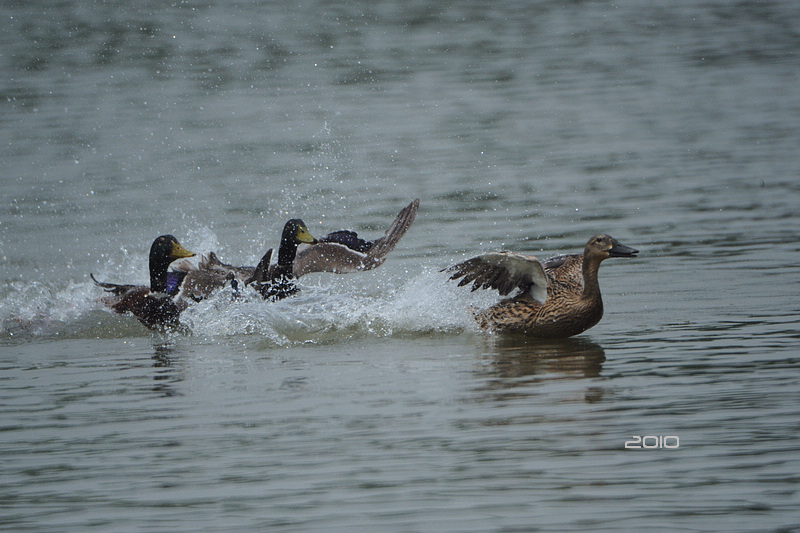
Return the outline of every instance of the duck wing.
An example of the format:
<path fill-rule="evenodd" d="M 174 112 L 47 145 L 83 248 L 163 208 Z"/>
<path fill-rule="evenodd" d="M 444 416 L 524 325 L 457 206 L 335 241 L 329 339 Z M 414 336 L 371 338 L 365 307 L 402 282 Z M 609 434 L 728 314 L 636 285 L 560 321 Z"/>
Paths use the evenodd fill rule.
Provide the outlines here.
<path fill-rule="evenodd" d="M 206 255 L 202 255 L 197 265 L 187 260 L 176 262 L 171 265 L 173 270 L 190 273 L 201 272 L 227 279 L 234 277 L 238 279 L 246 279 L 253 274 L 255 267 L 249 266 L 236 266 L 222 262 L 213 251 Z"/>
<path fill-rule="evenodd" d="M 255 271 L 255 267 L 230 265 L 219 260 L 214 251 L 202 256 L 197 265 L 187 260 L 173 263 L 172 267 L 176 272 L 186 273 L 180 287 L 182 295 L 198 301 L 207 297 L 213 292 L 222 287 L 228 282 L 234 279 L 244 281 L 250 278 Z"/>
<path fill-rule="evenodd" d="M 582 269 L 583 263 L 583 254 L 566 254 L 556 256 L 548 259 L 543 262 L 543 268 L 549 279 L 553 282 L 573 287 L 580 292 L 583 286 L 583 273 Z"/>
<path fill-rule="evenodd" d="M 209 271 L 195 270 L 196 271 L 187 272 L 180 286 L 180 295 L 190 298 L 195 301 L 200 301 L 208 297 L 215 291 L 221 288 L 230 280 L 234 278 L 233 274 L 226 275 Z"/>
<path fill-rule="evenodd" d="M 236 266 L 222 262 L 213 251 L 206 255 L 202 256 L 198 266 L 198 270 L 213 272 L 228 277 L 231 273 L 238 279 L 246 279 L 252 275 L 255 269 L 254 267 L 246 266 Z"/>
<path fill-rule="evenodd" d="M 516 289 L 529 293 L 537 301 L 544 303 L 547 296 L 548 278 L 540 261 L 534 256 L 511 252 L 491 252 L 467 260 L 442 270 L 452 273 L 450 280 L 462 278 L 458 285 L 463 286 L 472 282 L 472 291 L 479 289 L 495 289 L 504 297 Z"/>
<path fill-rule="evenodd" d="M 355 272 L 361 270 L 368 270 L 380 264 L 370 260 L 367 254 L 350 248 L 344 244 L 333 242 L 320 242 L 299 251 L 293 264 L 293 273 L 296 278 L 315 272 L 328 272 L 340 274 Z"/>
<path fill-rule="evenodd" d="M 389 254 L 396 246 L 414 222 L 419 205 L 419 198 L 402 209 L 383 236 L 373 241 L 365 241 L 352 231 L 340 231 L 334 232 L 321 239 L 315 244 L 310 245 L 299 250 L 293 264 L 293 275 L 298 278 L 311 272 L 329 272 L 341 274 L 373 269 L 383 264 Z"/>

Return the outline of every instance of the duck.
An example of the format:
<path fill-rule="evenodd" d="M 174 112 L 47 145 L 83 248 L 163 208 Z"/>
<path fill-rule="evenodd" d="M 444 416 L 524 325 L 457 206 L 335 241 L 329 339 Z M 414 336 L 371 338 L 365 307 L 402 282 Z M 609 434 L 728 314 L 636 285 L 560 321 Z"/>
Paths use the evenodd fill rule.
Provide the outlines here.
<path fill-rule="evenodd" d="M 293 272 L 293 264 L 296 258 L 299 245 L 303 243 L 314 244 L 318 241 L 312 237 L 302 219 L 290 219 L 284 226 L 278 253 L 277 264 L 271 264 L 273 249 L 269 249 L 260 260 L 250 277 L 245 282 L 245 286 L 252 285 L 262 296 L 266 300 L 277 301 L 293 295 L 299 292 L 295 282 L 296 277 Z"/>
<path fill-rule="evenodd" d="M 199 262 L 182 261 L 171 265 L 176 274 L 182 276 L 181 295 L 196 302 L 203 300 L 219 289 L 229 284 L 233 290 L 233 297 L 241 296 L 241 288 L 254 282 L 258 267 L 262 268 L 258 275 L 263 276 L 263 269 L 268 267 L 273 252 L 270 248 L 257 266 L 236 266 L 222 262 L 213 251 L 201 256 Z M 291 271 L 290 265 L 296 254 L 299 244 L 318 242 L 310 234 L 305 223 L 300 219 L 291 219 L 284 224 L 279 251 L 279 264 L 272 270 L 276 281 Z M 293 293 L 287 279 L 284 287 L 286 292 L 283 297 Z"/>
<path fill-rule="evenodd" d="M 421 201 L 417 198 L 402 209 L 382 236 L 373 240 L 364 239 L 353 230 L 340 230 L 332 232 L 319 239 L 313 238 L 302 219 L 290 219 L 284 226 L 278 251 L 277 263 L 272 264 L 273 248 L 267 251 L 256 266 L 235 266 L 222 262 L 214 252 L 204 255 L 196 266 L 190 262 L 181 262 L 172 266 L 187 273 L 182 287 L 185 294 L 195 300 L 205 298 L 212 292 L 229 282 L 234 288 L 234 294 L 241 294 L 242 287 L 252 286 L 265 300 L 279 300 L 299 293 L 295 280 L 305 275 L 317 272 L 343 274 L 370 270 L 381 266 L 414 222 Z"/>
<path fill-rule="evenodd" d="M 152 242 L 149 257 L 150 285 L 118 284 L 98 281 L 91 272 L 91 280 L 111 294 L 102 301 L 113 311 L 120 314 L 131 313 L 148 328 L 174 327 L 179 325 L 179 314 L 188 307 L 188 303 L 179 295 L 186 272 L 167 271 L 171 263 L 177 260 L 192 257 L 197 254 L 184 248 L 173 235 L 161 235 Z"/>
<path fill-rule="evenodd" d="M 480 289 L 496 289 L 502 297 L 519 290 L 513 297 L 502 300 L 485 310 L 473 310 L 474 317 L 481 329 L 491 333 L 515 333 L 537 338 L 565 338 L 580 334 L 597 324 L 602 318 L 604 309 L 598 279 L 598 271 L 601 263 L 608 258 L 635 258 L 639 252 L 606 234 L 598 234 L 589 239 L 582 254 L 565 254 L 542 261 L 531 255 L 507 251 L 482 254 L 441 270 L 452 274 L 448 280 L 459 280 L 458 287 L 472 283 L 472 291 Z"/>
<path fill-rule="evenodd" d="M 345 274 L 371 270 L 382 265 L 414 222 L 421 200 L 417 198 L 403 208 L 398 214 L 381 237 L 373 240 L 362 239 L 354 230 L 340 230 L 332 232 L 317 241 L 314 245 L 302 247 L 293 263 L 292 273 L 297 277 L 316 272 L 325 272 L 339 274 Z"/>

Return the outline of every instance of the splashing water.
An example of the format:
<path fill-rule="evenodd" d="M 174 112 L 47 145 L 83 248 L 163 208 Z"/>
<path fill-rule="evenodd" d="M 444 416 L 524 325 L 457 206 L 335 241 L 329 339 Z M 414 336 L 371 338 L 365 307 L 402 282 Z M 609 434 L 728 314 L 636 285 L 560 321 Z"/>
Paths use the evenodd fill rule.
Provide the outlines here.
<path fill-rule="evenodd" d="M 425 272 L 403 281 L 381 279 L 380 274 L 368 273 L 345 276 L 321 276 L 309 283 L 301 283 L 302 291 L 299 296 L 275 302 L 266 302 L 253 295 L 235 301 L 229 289 L 221 291 L 213 297 L 193 306 L 184 313 L 182 320 L 196 334 L 212 336 L 258 334 L 277 346 L 305 343 L 325 343 L 367 336 L 381 337 L 438 333 L 453 334 L 472 327 L 464 295 L 447 288 L 442 275 L 437 272 Z"/>
<path fill-rule="evenodd" d="M 234 298 L 228 286 L 203 301 L 192 305 L 182 314 L 181 321 L 192 334 L 209 337 L 257 335 L 268 346 L 288 346 L 309 343 L 328 343 L 363 337 L 417 336 L 434 333 L 455 334 L 475 327 L 467 309 L 468 305 L 479 303 L 479 298 L 446 283 L 444 275 L 431 268 L 410 276 L 398 277 L 386 269 L 342 276 L 321 274 L 304 277 L 299 284 L 301 291 L 299 296 L 275 302 L 265 302 L 255 293 L 248 290 L 243 298 Z M 113 338 L 148 334 L 132 315 L 116 315 L 106 309 L 101 301 L 102 291 L 90 281 L 70 281 L 60 287 L 53 283 L 16 281 L 8 284 L 0 297 L 0 336 L 8 341 L 40 337 Z M 117 274 L 109 277 L 124 279 L 125 275 Z"/>
<path fill-rule="evenodd" d="M 94 307 L 92 303 L 92 284 L 69 281 L 66 286 L 60 287 L 43 282 L 24 283 L 18 280 L 8 284 L 0 297 L 0 324 L 2 324 L 2 338 L 56 335 L 67 325 L 86 315 Z"/>

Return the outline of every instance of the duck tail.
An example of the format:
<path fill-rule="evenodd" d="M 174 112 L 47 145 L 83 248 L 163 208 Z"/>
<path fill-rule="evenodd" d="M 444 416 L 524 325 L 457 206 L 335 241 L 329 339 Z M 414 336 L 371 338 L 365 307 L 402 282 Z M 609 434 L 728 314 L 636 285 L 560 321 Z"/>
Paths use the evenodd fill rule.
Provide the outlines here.
<path fill-rule="evenodd" d="M 271 247 L 262 257 L 252 275 L 245 281 L 244 285 L 247 286 L 255 282 L 263 282 L 265 274 L 268 274 L 273 252 Z"/>
<path fill-rule="evenodd" d="M 118 295 L 122 294 L 126 292 L 136 286 L 129 284 L 117 284 L 105 282 L 101 282 L 96 279 L 92 273 L 90 273 L 90 277 L 95 284 L 103 288 L 107 292 L 112 292 Z"/>
<path fill-rule="evenodd" d="M 203 255 L 198 265 L 200 270 L 211 270 L 217 267 L 229 268 L 233 268 L 232 265 L 227 264 L 221 261 L 218 257 L 214 251 L 210 251 L 207 255 Z"/>

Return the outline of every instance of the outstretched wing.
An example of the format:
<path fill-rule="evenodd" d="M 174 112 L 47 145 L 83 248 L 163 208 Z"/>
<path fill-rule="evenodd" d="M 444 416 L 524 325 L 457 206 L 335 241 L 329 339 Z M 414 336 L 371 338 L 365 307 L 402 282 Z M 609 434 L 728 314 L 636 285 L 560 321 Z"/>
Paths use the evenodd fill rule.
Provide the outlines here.
<path fill-rule="evenodd" d="M 532 297 L 541 303 L 545 302 L 547 295 L 548 279 L 542 265 L 536 257 L 512 252 L 491 252 L 467 260 L 442 270 L 452 273 L 450 280 L 462 278 L 458 285 L 463 286 L 472 282 L 472 290 L 495 288 L 502 296 L 509 295 L 515 288 L 525 292 L 529 291 Z"/>
<path fill-rule="evenodd" d="M 373 246 L 367 251 L 367 255 L 370 260 L 376 263 L 369 269 L 379 265 L 384 262 L 387 255 L 391 252 L 413 223 L 415 219 L 419 206 L 420 201 L 418 197 L 401 211 L 382 237 L 375 240 Z"/>
<path fill-rule="evenodd" d="M 293 275 L 298 278 L 306 274 L 314 272 L 329 272 L 341 274 L 373 269 L 384 263 L 388 255 L 395 247 L 413 223 L 419 206 L 419 199 L 416 199 L 401 211 L 386 231 L 383 236 L 371 242 L 364 241 L 352 232 L 334 232 L 316 244 L 310 245 L 299 250 L 293 264 Z M 359 244 L 358 249 L 351 248 L 353 240 L 357 240 Z"/>
<path fill-rule="evenodd" d="M 355 272 L 361 270 L 367 270 L 378 265 L 369 260 L 367 254 L 349 248 L 343 244 L 332 242 L 321 242 L 299 251 L 293 264 L 293 274 L 297 278 L 312 272 L 328 272 L 340 274 Z"/>

